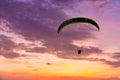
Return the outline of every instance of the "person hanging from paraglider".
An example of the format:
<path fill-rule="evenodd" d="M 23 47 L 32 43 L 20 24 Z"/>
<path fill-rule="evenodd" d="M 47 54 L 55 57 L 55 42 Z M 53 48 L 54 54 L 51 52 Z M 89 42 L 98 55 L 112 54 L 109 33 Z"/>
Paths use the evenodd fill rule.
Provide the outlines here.
<path fill-rule="evenodd" d="M 81 54 L 82 50 L 79 49 L 78 52 L 78 54 Z"/>

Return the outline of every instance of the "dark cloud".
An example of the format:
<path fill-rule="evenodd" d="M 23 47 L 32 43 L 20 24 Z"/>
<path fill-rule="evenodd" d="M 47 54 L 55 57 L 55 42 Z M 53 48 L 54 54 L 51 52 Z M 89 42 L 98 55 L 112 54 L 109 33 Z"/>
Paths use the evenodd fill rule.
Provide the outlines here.
<path fill-rule="evenodd" d="M 51 2 L 57 4 L 61 4 L 59 3 L 63 4 L 67 3 L 68 4 L 74 2 L 74 0 L 69 0 L 63 1 L 65 0 L 58 0 L 60 1 L 56 0 L 51 0 Z"/>
<path fill-rule="evenodd" d="M 107 0 L 104 0 L 104 1 L 99 1 L 99 2 L 101 2 L 98 6 L 98 8 L 103 8 L 106 7 L 108 5 L 108 1 Z M 97 0 L 98 1 L 98 0 Z"/>
<path fill-rule="evenodd" d="M 100 62 L 107 65 L 111 65 L 110 66 L 115 68 L 120 67 L 120 60 L 118 61 L 110 61 L 106 59 L 95 58 L 91 58 L 81 57 L 80 60 L 84 60 L 93 61 Z"/>
<path fill-rule="evenodd" d="M 76 5 L 76 3 L 83 4 L 85 3 L 86 6 L 86 3 L 92 5 L 93 7 L 93 5 L 97 6 L 97 9 L 106 7 L 107 6 L 109 1 L 107 0 L 65 0 L 67 1 L 61 0 L 51 0 L 51 3 L 55 5 L 60 8 L 64 8 L 62 9 L 66 8 L 70 8 L 73 9 Z M 67 6 L 67 7 L 64 6 L 68 5 Z"/>
<path fill-rule="evenodd" d="M 59 57 L 61 57 L 61 58 L 68 58 L 68 59 L 81 60 L 82 59 L 82 57 L 86 57 L 86 56 L 92 55 L 92 54 L 101 55 L 103 54 L 102 50 L 98 48 L 95 47 L 89 46 L 88 47 L 79 47 L 79 48 L 75 46 L 72 46 L 73 48 L 71 48 L 71 46 L 68 46 L 68 50 L 66 50 L 66 48 L 62 47 L 62 50 L 61 51 L 65 51 L 60 53 L 58 52 L 58 54 L 57 54 Z M 81 49 L 82 51 L 80 55 L 77 53 L 78 49 Z M 65 49 L 65 50 L 64 49 Z"/>
<path fill-rule="evenodd" d="M 64 8 L 66 5 L 70 7 L 70 5 L 74 3 L 76 1 L 72 0 L 64 0 L 66 1 L 62 0 L 51 0 L 51 3 L 56 6 L 58 7 L 56 8 Z"/>
<path fill-rule="evenodd" d="M 15 47 L 15 43 L 14 42 L 9 39 L 11 38 L 1 35 L 0 36 L 0 49 L 9 50 L 10 50 Z"/>
<path fill-rule="evenodd" d="M 112 58 L 117 59 L 119 59 L 120 61 L 120 52 L 116 52 L 118 53 L 113 53 L 113 54 Z"/>
<path fill-rule="evenodd" d="M 20 55 L 19 53 L 13 52 L 13 50 L 16 46 L 16 44 L 12 41 L 9 39 L 10 38 L 2 35 L 0 35 L 0 56 L 2 56 L 6 58 L 11 58 L 9 59 L 20 57 L 25 57 L 25 55 Z"/>
<path fill-rule="evenodd" d="M 115 52 L 117 53 L 113 53 L 113 56 L 112 54 L 111 58 L 116 60 L 117 61 L 113 61 L 103 60 L 104 63 L 110 65 L 114 67 L 120 67 L 120 52 Z"/>
<path fill-rule="evenodd" d="M 4 56 L 3 57 L 11 59 L 21 57 L 25 57 L 27 55 L 21 55 L 18 53 L 14 52 L 11 52 L 7 53 L 0 53 L 0 55 Z"/>
<path fill-rule="evenodd" d="M 35 5 L 28 4 L 22 3 L 9 3 L 4 1 L 1 3 L 5 3 L 8 5 L 4 5 L 0 7 L 3 9 L 0 9 L 1 15 L 2 16 L 14 25 L 14 26 L 13 30 L 17 30 L 16 32 L 22 31 L 19 33 L 25 36 L 25 38 L 27 38 L 32 40 L 41 39 L 41 38 L 42 35 L 44 36 L 48 35 L 49 33 L 53 34 L 54 29 L 53 29 L 56 24 L 57 27 L 57 23 L 59 23 L 54 21 L 59 21 L 59 19 L 65 19 L 65 15 L 63 18 L 64 13 L 61 13 L 61 11 L 54 8 L 50 8 L 50 6 L 46 6 L 49 8 L 47 8 L 41 5 L 44 3 L 44 4 L 48 4 L 43 1 L 38 1 L 36 0 Z M 11 13 L 8 14 L 8 12 L 10 12 L 11 10 Z M 55 30 L 54 34 L 56 32 Z M 43 34 L 41 35 L 39 34 Z"/>
<path fill-rule="evenodd" d="M 71 18 L 63 12 L 63 9 L 66 9 L 66 4 L 72 3 L 73 3 L 73 0 L 66 0 L 66 2 L 64 2 L 61 0 L 60 1 L 56 0 L 52 1 L 40 0 L 36 0 L 31 3 L 24 3 L 16 0 L 10 1 L 6 0 L 2 0 L 3 1 L 0 1 L 0 17 L 8 21 L 13 25 L 11 29 L 17 33 L 22 35 L 26 38 L 25 39 L 33 41 L 36 40 L 43 40 L 44 45 L 48 48 L 47 49 L 43 48 L 35 47 L 37 48 L 30 48 L 26 49 L 26 51 L 31 52 L 46 52 L 49 50 L 55 52 L 63 51 L 61 52 L 63 53 L 57 55 L 62 58 L 65 54 L 69 59 L 71 57 L 73 60 L 73 55 L 75 55 L 77 50 L 80 48 L 72 44 L 72 41 L 75 40 L 86 40 L 90 38 L 95 38 L 92 32 L 93 32 L 96 30 L 89 25 L 83 24 L 70 25 L 72 26 L 65 30 L 64 29 L 62 33 L 58 34 L 57 33 L 57 29 L 61 22 L 65 20 Z M 88 47 L 90 48 L 84 48 L 83 47 L 84 51 L 91 53 L 95 53 L 93 52 L 99 53 L 102 51 L 98 49 L 93 47 Z M 63 6 L 63 8 L 62 9 L 55 6 L 55 4 L 58 6 Z M 76 28 L 73 28 L 73 26 L 76 26 Z M 90 54 L 85 54 L 88 55 Z M 70 4 L 72 5 L 74 4 Z"/>
<path fill-rule="evenodd" d="M 46 48 L 39 47 L 36 47 L 32 48 L 27 48 L 25 49 L 27 53 L 28 52 L 33 52 L 40 53 L 44 53 L 48 52 L 48 49 Z"/>
<path fill-rule="evenodd" d="M 17 3 L 13 2 L 9 3 L 9 1 L 7 2 L 6 0 L 0 3 L 5 5 L 2 5 L 0 11 L 1 9 L 0 13 L 1 11 L 1 16 L 6 19 L 14 25 L 14 29 L 18 31 L 16 32 L 22 31 L 19 33 L 25 36 L 25 38 L 37 40 L 35 39 L 42 39 L 42 38 L 46 40 L 46 37 L 50 36 L 49 37 L 49 38 L 58 36 L 54 34 L 56 34 L 56 29 L 57 27 L 55 26 L 59 26 L 62 20 L 63 21 L 67 19 L 68 19 L 68 15 L 67 17 L 61 9 L 54 8 L 50 6 L 52 5 L 47 5 L 48 8 L 47 8 L 41 5 L 44 3 L 45 4 L 49 4 L 46 2 L 41 0 L 41 1 L 36 0 L 34 3 L 34 5 L 22 3 Z M 78 36 L 80 37 L 78 38 L 90 38 L 88 37 L 92 35 L 90 34 L 89 34 L 91 30 L 90 31 L 80 32 L 83 34 Z M 67 35 L 68 36 L 67 38 L 72 37 L 75 39 L 74 36 L 74 34 L 79 34 L 77 33 L 81 34 L 78 32 L 74 33 L 75 31 L 72 32 L 72 33 Z M 10 12 L 13 12 L 8 14 L 8 12 L 12 11 Z M 66 36 L 66 34 L 64 34 L 65 36 Z"/>
<path fill-rule="evenodd" d="M 92 53 L 94 54 L 95 53 L 96 54 L 96 53 L 99 54 L 99 53 L 102 54 L 104 52 L 100 49 L 96 47 L 89 46 L 86 48 L 85 47 L 81 47 L 82 50 L 83 50 L 84 53 L 83 54 L 88 53 L 87 55 L 90 55 Z M 89 54 L 90 53 L 90 54 Z"/>
<path fill-rule="evenodd" d="M 105 64 L 111 65 L 113 67 L 120 67 L 120 60 L 118 61 L 105 61 Z"/>

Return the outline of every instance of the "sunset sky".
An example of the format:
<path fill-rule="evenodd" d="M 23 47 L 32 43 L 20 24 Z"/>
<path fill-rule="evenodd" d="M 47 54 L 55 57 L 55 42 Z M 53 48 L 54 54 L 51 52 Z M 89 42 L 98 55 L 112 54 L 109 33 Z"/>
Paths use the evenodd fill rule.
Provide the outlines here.
<path fill-rule="evenodd" d="M 120 0 L 0 0 L 0 80 L 120 80 Z M 78 17 L 85 17 L 90 18 L 96 21 L 100 27 L 99 32 L 93 25 L 80 23 L 70 25 L 60 32 L 60 34 L 57 34 L 57 30 L 60 24 L 67 19 L 75 18 Z M 82 52 L 79 56 L 76 51 L 81 48 Z"/>

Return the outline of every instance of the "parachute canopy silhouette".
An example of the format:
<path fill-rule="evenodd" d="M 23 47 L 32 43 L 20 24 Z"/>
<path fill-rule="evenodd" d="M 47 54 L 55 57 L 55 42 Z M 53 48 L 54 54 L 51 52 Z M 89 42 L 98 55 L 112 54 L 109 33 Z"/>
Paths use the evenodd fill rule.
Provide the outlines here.
<path fill-rule="evenodd" d="M 69 19 L 63 22 L 59 27 L 57 31 L 57 33 L 58 33 L 68 25 L 70 24 L 77 23 L 88 23 L 93 25 L 99 30 L 100 29 L 98 24 L 93 20 L 89 18 L 82 17 L 79 17 L 75 18 Z"/>

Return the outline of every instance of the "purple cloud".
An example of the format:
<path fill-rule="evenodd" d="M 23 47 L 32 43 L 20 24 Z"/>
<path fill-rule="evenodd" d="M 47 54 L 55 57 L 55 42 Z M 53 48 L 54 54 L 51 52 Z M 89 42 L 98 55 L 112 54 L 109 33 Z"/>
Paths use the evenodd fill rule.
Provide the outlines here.
<path fill-rule="evenodd" d="M 62 47 L 62 50 L 60 50 L 65 52 L 59 52 L 57 55 L 62 58 L 66 58 L 64 59 L 69 58 L 67 59 L 81 60 L 82 58 L 82 57 L 86 57 L 93 54 L 100 55 L 104 54 L 103 53 L 101 49 L 94 47 L 91 46 L 87 47 L 79 47 L 79 48 L 75 46 L 70 46 L 72 47 L 68 46 L 68 50 L 65 49 L 67 48 Z M 81 49 L 82 51 L 80 55 L 77 54 L 78 49 Z M 87 58 L 85 58 L 85 59 L 86 59 Z"/>
<path fill-rule="evenodd" d="M 120 60 L 118 61 L 105 61 L 105 64 L 110 65 L 113 67 L 120 67 Z"/>
<path fill-rule="evenodd" d="M 0 55 L 4 56 L 3 57 L 11 59 L 21 57 L 25 57 L 25 55 L 21 55 L 18 53 L 12 52 L 8 52 L 10 53 L 0 53 Z"/>
<path fill-rule="evenodd" d="M 9 50 L 10 50 L 15 47 L 15 43 L 8 38 L 8 37 L 1 35 L 0 36 L 0 49 Z"/>
<path fill-rule="evenodd" d="M 115 68 L 120 67 L 120 60 L 116 61 L 110 61 L 106 59 L 93 58 L 89 58 L 83 57 L 85 58 L 80 58 L 80 60 L 84 60 L 93 61 L 100 62 L 104 64 L 108 65 Z"/>
<path fill-rule="evenodd" d="M 39 47 L 36 47 L 32 48 L 26 48 L 26 50 L 25 48 L 26 52 L 31 52 L 40 53 L 44 53 L 48 52 L 48 49 L 46 48 Z"/>
<path fill-rule="evenodd" d="M 0 56 L 2 56 L 6 58 L 10 58 L 11 59 L 19 57 L 25 57 L 27 55 L 20 55 L 20 54 L 13 51 L 14 48 L 17 47 L 15 43 L 8 38 L 8 37 L 0 35 Z"/>
<path fill-rule="evenodd" d="M 67 0 L 67 1 L 63 3 L 62 0 L 60 1 L 57 0 L 53 1 L 37 0 L 33 1 L 30 3 L 25 3 L 18 1 L 15 0 L 13 1 L 4 0 L 0 2 L 0 14 L 1 18 L 8 20 L 13 26 L 10 28 L 18 34 L 22 35 L 27 40 L 32 40 L 30 41 L 39 40 L 43 40 L 44 45 L 48 48 L 47 49 L 38 47 L 34 48 L 26 48 L 25 50 L 28 52 L 47 52 L 48 50 L 55 51 L 62 51 L 63 55 L 58 54 L 59 57 L 63 57 L 64 53 L 70 58 L 71 57 L 72 59 L 72 56 L 69 56 L 71 54 L 72 55 L 75 53 L 76 55 L 76 51 L 81 47 L 74 46 L 76 45 L 71 44 L 73 40 L 86 40 L 90 38 L 95 38 L 92 32 L 95 31 L 90 25 L 80 24 L 78 25 L 80 26 L 77 31 L 75 30 L 77 27 L 75 28 L 71 27 L 63 31 L 65 32 L 58 34 L 57 33 L 57 29 L 58 27 L 61 23 L 63 21 L 70 18 L 70 17 L 66 15 L 63 11 L 64 8 L 65 10 L 67 6 L 64 5 L 75 2 L 72 0 Z M 94 52 L 99 51 L 97 52 L 98 54 L 101 50 L 98 49 L 93 47 L 89 47 L 92 49 L 89 49 L 85 48 L 85 50 L 91 53 Z M 55 4 L 61 7 L 61 6 L 65 6 L 61 8 L 55 6 Z M 73 26 L 78 26 L 76 25 L 70 25 Z"/>
<path fill-rule="evenodd" d="M 112 58 L 117 59 L 119 59 L 120 61 L 120 52 L 116 52 L 118 53 L 113 53 L 113 54 Z"/>

